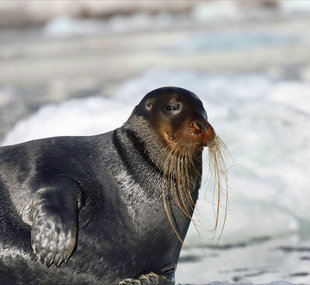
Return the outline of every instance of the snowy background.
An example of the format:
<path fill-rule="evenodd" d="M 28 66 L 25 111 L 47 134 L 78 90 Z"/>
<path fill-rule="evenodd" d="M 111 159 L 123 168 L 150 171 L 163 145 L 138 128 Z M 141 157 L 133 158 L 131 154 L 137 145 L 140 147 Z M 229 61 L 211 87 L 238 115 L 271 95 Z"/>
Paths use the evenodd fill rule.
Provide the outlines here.
<path fill-rule="evenodd" d="M 228 1 L 200 1 L 180 11 L 159 11 L 150 13 L 147 7 L 144 12 L 97 17 L 80 18 L 65 12 L 47 18 L 43 24 L 22 30 L 18 28 L 0 28 L 0 120 L 2 145 L 12 144 L 36 138 L 60 135 L 89 135 L 105 132 L 120 126 L 129 116 L 133 108 L 147 92 L 158 87 L 170 85 L 186 88 L 197 94 L 203 101 L 211 124 L 230 150 L 232 160 L 228 160 L 229 172 L 229 209 L 224 234 L 215 249 L 211 231 L 214 223 L 212 192 L 208 189 L 207 168 L 204 177 L 196 217 L 200 235 L 191 227 L 185 242 L 191 250 L 183 249 L 177 273 L 177 281 L 181 283 L 202 284 L 219 281 L 260 284 L 283 280 L 297 284 L 310 284 L 310 178 L 310 1 L 265 1 L 268 5 L 248 5 L 246 1 L 238 1 L 238 5 Z"/>

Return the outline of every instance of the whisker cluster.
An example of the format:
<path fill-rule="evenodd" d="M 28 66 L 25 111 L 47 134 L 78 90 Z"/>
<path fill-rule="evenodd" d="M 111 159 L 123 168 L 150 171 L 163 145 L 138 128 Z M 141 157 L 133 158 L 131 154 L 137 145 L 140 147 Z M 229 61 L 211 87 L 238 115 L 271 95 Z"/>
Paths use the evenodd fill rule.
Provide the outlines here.
<path fill-rule="evenodd" d="M 195 206 L 195 202 L 192 196 L 192 192 L 196 183 L 197 178 L 201 178 L 201 170 L 197 168 L 199 164 L 197 162 L 200 156 L 200 151 L 192 144 L 185 142 L 180 139 L 176 141 L 170 149 L 165 154 L 166 159 L 164 163 L 163 172 L 163 178 L 162 193 L 165 211 L 172 227 L 179 240 L 183 243 L 183 240 L 178 231 L 172 215 L 171 208 L 169 204 L 170 198 L 183 213 L 187 217 L 192 221 L 198 233 L 199 233 L 195 221 L 193 221 L 192 216 Z M 225 212 L 223 224 L 219 235 L 218 240 L 221 238 L 226 221 L 228 205 L 228 184 L 227 171 L 225 161 L 229 153 L 223 141 L 216 135 L 215 138 L 209 143 L 208 148 L 209 168 L 210 180 L 217 195 L 217 200 L 215 210 L 215 224 L 213 230 L 215 236 L 219 223 L 222 191 L 225 191 Z"/>
<path fill-rule="evenodd" d="M 169 199 L 171 198 L 185 216 L 192 220 L 192 214 L 194 210 L 195 204 L 191 191 L 194 187 L 196 179 L 201 176 L 201 172 L 196 168 L 197 150 L 191 144 L 178 139 L 166 154 L 166 158 L 163 169 L 163 177 L 165 178 L 162 187 L 164 206 L 166 212 L 170 223 L 179 240 L 183 243 L 183 240 L 180 236 L 173 221 L 171 214 L 171 210 L 168 206 Z M 195 222 L 194 225 L 196 227 Z"/>

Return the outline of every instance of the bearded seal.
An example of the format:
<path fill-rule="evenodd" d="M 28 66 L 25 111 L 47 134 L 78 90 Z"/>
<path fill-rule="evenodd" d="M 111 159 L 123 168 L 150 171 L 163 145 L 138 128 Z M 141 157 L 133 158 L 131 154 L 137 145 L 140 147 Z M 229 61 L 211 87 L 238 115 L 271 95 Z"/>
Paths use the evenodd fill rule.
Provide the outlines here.
<path fill-rule="evenodd" d="M 113 131 L 98 135 L 83 137 L 55 137 L 36 140 L 0 148 L 0 278 L 7 284 L 138 284 L 174 284 L 174 275 L 183 241 L 191 221 L 201 182 L 203 148 L 213 142 L 216 135 L 208 121 L 207 114 L 200 99 L 193 93 L 185 89 L 174 87 L 164 87 L 149 92 L 134 109 L 127 122 L 121 127 Z"/>

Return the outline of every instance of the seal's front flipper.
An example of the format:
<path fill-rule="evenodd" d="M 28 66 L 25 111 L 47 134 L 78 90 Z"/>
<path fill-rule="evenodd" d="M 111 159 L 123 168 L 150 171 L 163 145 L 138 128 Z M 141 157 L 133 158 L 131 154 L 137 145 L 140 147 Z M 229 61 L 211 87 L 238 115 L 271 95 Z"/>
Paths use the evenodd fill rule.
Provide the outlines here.
<path fill-rule="evenodd" d="M 173 285 L 175 284 L 174 277 L 174 272 L 168 272 L 170 273 L 159 275 L 154 273 L 150 273 L 145 275 L 141 275 L 138 279 L 134 279 L 130 278 L 122 280 L 119 284 L 120 285 Z"/>
<path fill-rule="evenodd" d="M 56 181 L 52 181 L 45 186 L 40 188 L 37 192 L 33 203 L 32 210 L 33 224 L 32 222 L 31 239 L 32 247 L 34 252 L 43 263 L 48 266 L 53 263 L 59 267 L 62 262 L 66 262 L 71 255 L 75 247 L 78 226 L 77 223 L 79 192 L 78 188 L 74 181 L 67 177 L 58 176 Z"/>

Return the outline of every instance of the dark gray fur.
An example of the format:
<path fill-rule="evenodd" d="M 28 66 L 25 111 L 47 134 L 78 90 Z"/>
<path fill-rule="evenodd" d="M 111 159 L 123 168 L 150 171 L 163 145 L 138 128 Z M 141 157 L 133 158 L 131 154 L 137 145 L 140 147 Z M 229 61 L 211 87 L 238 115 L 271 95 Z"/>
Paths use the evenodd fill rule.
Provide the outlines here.
<path fill-rule="evenodd" d="M 174 284 L 173 278 L 182 245 L 171 227 L 164 209 L 161 189 L 163 181 L 161 170 L 150 157 L 150 151 L 156 157 L 160 147 L 156 141 L 148 123 L 139 113 L 139 105 L 123 127 L 101 135 L 85 137 L 57 137 L 38 140 L 0 148 L 0 276 L 1 284 L 49 284 L 93 284 L 110 285 L 117 284 L 126 278 L 137 278 L 144 274 L 154 273 L 146 283 L 141 278 L 139 284 Z M 170 211 L 179 234 L 184 239 L 190 223 L 189 219 L 170 201 Z M 192 191 L 194 200 L 197 201 L 200 179 L 198 175 Z M 196 166 L 201 172 L 201 157 L 197 157 Z M 122 284 L 137 284 L 131 279 Z M 164 275 L 172 281 L 165 281 Z M 33 249 L 42 261 L 34 254 Z"/>

